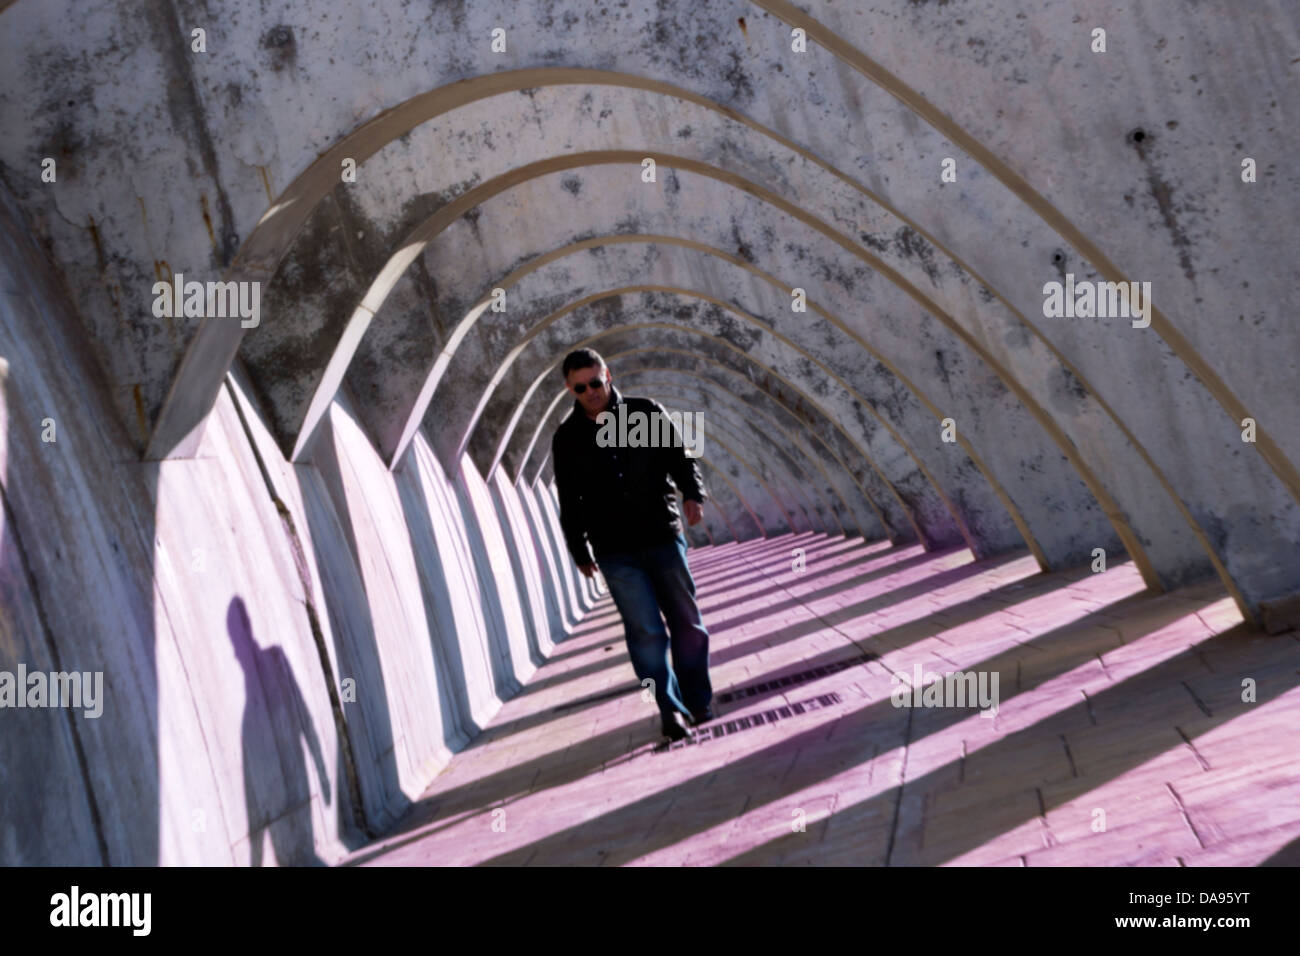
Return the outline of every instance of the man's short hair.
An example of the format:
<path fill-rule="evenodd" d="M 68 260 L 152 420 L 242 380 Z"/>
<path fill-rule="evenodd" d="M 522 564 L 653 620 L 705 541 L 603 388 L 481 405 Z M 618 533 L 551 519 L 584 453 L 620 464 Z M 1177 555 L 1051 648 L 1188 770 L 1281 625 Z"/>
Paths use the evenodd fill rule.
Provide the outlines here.
<path fill-rule="evenodd" d="M 562 365 L 562 374 L 566 382 L 571 371 L 592 367 L 603 368 L 605 364 L 603 358 L 595 350 L 588 348 L 580 348 L 569 353 L 565 358 Z"/>

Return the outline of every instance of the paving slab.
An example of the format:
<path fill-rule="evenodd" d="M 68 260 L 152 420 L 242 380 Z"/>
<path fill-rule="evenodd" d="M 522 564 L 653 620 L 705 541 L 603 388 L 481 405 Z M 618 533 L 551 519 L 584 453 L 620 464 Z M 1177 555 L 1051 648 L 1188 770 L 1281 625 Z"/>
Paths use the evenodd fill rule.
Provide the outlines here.
<path fill-rule="evenodd" d="M 392 831 L 345 862 L 368 865 L 742 866 L 799 865 L 1176 866 L 1254 864 L 1288 857 L 1300 823 L 1300 640 L 1248 631 L 1233 603 L 1213 582 L 1165 594 L 1148 594 L 1132 565 L 1041 574 L 1028 554 L 978 563 L 965 551 L 937 552 L 803 535 L 810 570 L 792 574 L 779 539 L 692 549 L 691 558 L 710 645 L 716 717 L 687 742 L 664 746 L 655 705 L 642 699 L 608 594 L 474 742 L 454 757 Z M 978 707 L 897 707 L 890 694 L 919 662 L 925 671 L 996 671 L 1000 677 L 997 715 L 981 718 Z M 1242 701 L 1243 676 L 1256 681 L 1255 701 Z"/>

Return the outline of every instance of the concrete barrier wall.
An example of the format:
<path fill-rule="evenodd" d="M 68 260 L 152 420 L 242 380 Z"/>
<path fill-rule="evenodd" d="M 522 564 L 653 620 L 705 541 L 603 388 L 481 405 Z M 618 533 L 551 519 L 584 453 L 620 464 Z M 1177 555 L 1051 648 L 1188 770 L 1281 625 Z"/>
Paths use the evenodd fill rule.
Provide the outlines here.
<path fill-rule="evenodd" d="M 542 575 L 541 588 L 546 605 L 550 630 L 553 635 L 567 633 L 582 616 L 576 612 L 567 591 L 567 582 L 556 556 L 550 549 L 547 539 L 547 533 L 531 488 L 522 482 L 518 482 L 514 488 L 515 496 L 529 531 L 528 540 L 534 551 L 534 560 Z"/>
<path fill-rule="evenodd" d="M 0 707 L 0 864 L 327 864 L 389 825 L 418 797 L 453 753 L 467 744 L 578 618 L 571 572 L 547 552 L 553 518 L 531 496 L 500 481 L 486 486 L 471 466 L 448 477 L 419 434 L 396 470 L 387 469 L 341 391 L 302 463 L 285 461 L 240 367 L 227 379 L 194 458 L 144 464 L 112 412 L 107 390 L 59 280 L 8 194 L 0 187 L 0 488 L 0 672 L 82 672 L 103 674 L 96 717 L 86 707 Z"/>

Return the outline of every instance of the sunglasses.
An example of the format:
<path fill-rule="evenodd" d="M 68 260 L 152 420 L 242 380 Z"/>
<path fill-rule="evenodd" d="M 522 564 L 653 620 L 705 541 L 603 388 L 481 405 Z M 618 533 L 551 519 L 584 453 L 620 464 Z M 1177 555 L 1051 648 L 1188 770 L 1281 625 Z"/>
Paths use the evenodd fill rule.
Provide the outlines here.
<path fill-rule="evenodd" d="M 588 388 L 595 390 L 604 389 L 606 383 L 603 379 L 598 377 L 586 383 L 574 383 L 573 388 L 574 392 L 579 395 L 583 394 Z"/>

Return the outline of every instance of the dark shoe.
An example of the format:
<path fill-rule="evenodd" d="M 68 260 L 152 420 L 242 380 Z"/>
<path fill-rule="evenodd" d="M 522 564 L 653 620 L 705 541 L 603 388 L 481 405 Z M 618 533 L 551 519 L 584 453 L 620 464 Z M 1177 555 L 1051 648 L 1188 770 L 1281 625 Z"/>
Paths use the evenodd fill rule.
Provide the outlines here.
<path fill-rule="evenodd" d="M 693 712 L 688 719 L 690 726 L 694 727 L 713 719 L 714 715 L 711 705 L 700 712 Z"/>
<path fill-rule="evenodd" d="M 670 715 L 663 715 L 662 720 L 663 734 L 671 741 L 676 741 L 685 739 L 691 735 L 690 731 L 682 725 L 676 712 Z"/>

